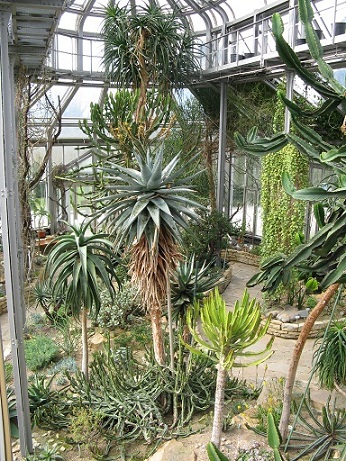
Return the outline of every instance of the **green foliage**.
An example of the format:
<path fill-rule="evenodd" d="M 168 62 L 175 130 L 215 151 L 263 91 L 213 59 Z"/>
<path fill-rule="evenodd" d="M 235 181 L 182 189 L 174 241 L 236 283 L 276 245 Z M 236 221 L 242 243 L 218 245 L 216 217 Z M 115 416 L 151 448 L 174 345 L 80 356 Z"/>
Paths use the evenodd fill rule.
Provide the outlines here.
<path fill-rule="evenodd" d="M 255 428 L 256 431 L 265 434 L 268 430 L 268 413 L 270 413 L 273 419 L 276 426 L 278 426 L 281 417 L 282 411 L 282 401 L 278 401 L 273 405 L 257 405 L 256 407 L 254 416 L 258 421 Z"/>
<path fill-rule="evenodd" d="M 215 444 L 211 442 L 210 441 L 207 445 L 207 449 L 208 457 L 210 461 L 229 461 L 227 457 L 221 453 L 221 451 L 217 448 Z"/>
<path fill-rule="evenodd" d="M 6 389 L 7 400 L 9 415 L 10 427 L 11 437 L 16 438 L 20 437 L 19 436 L 19 432 L 17 414 L 16 399 L 14 390 L 11 386 L 7 386 Z"/>
<path fill-rule="evenodd" d="M 103 414 L 92 411 L 90 408 L 79 408 L 81 407 L 75 409 L 73 414 L 70 419 L 69 432 L 71 437 L 74 442 L 80 445 L 84 445 L 90 454 L 96 459 L 104 459 L 109 453 L 111 446 L 110 435 L 107 436 L 107 432 L 103 426 Z"/>
<path fill-rule="evenodd" d="M 112 349 L 108 342 L 104 350 L 94 354 L 94 359 L 90 365 L 90 378 L 88 383 L 81 372 L 70 378 L 72 391 L 79 395 L 81 406 L 88 407 L 98 414 L 103 414 L 103 426 L 115 430 L 116 436 L 119 441 L 129 441 L 142 438 L 148 442 L 168 433 L 170 422 L 173 417 L 172 412 L 172 402 L 175 398 L 179 412 L 176 422 L 180 428 L 186 428 L 195 412 L 207 410 L 212 404 L 215 391 L 216 371 L 209 358 L 190 356 L 181 344 L 177 344 L 175 370 L 172 371 L 165 367 L 158 365 L 152 354 L 146 355 L 145 360 L 138 361 L 127 348 L 119 350 Z M 229 399 L 233 395 L 244 394 L 247 390 L 242 383 L 235 379 L 229 379 L 227 383 L 226 394 Z"/>
<path fill-rule="evenodd" d="M 101 328 L 105 328 L 111 330 L 117 327 L 128 328 L 135 316 L 143 315 L 143 309 L 141 305 L 138 293 L 138 288 L 130 283 L 128 282 L 123 284 L 120 290 L 116 293 L 112 299 L 105 290 L 101 293 L 102 301 L 100 311 L 98 317 L 98 324 Z"/>
<path fill-rule="evenodd" d="M 53 445 L 46 444 L 42 447 L 36 448 L 34 449 L 34 453 L 25 457 L 24 460 L 27 461 L 63 461 L 66 459 L 62 456 L 61 452 L 61 448 L 58 443 L 54 443 Z"/>
<path fill-rule="evenodd" d="M 5 380 L 7 383 L 11 381 L 12 381 L 13 377 L 13 366 L 12 362 L 5 362 Z"/>
<path fill-rule="evenodd" d="M 57 342 L 62 351 L 69 356 L 73 356 L 76 354 L 80 340 L 80 332 L 78 328 L 73 320 L 70 315 L 68 315 L 65 308 L 61 308 L 58 312 L 54 319 L 54 326 L 60 334 Z"/>
<path fill-rule="evenodd" d="M 49 252 L 44 277 L 52 279 L 52 295 L 54 299 L 60 298 L 62 292 L 65 296 L 65 304 L 77 319 L 83 307 L 96 317 L 101 306 L 99 284 L 104 285 L 111 294 L 114 290 L 112 279 L 116 280 L 112 258 L 113 254 L 113 244 L 106 238 L 107 234 L 93 234 L 90 228 L 90 223 L 86 222 L 78 226 L 70 226 L 72 233 L 59 236 L 54 239 L 54 245 Z"/>
<path fill-rule="evenodd" d="M 123 242 L 127 245 L 131 245 L 135 239 L 139 241 L 144 235 L 150 248 L 157 248 L 160 233 L 156 229 L 165 228 L 169 234 L 177 238 L 180 234 L 178 226 L 187 227 L 183 217 L 196 218 L 196 213 L 191 208 L 195 207 L 200 208 L 199 204 L 187 198 L 186 194 L 192 193 L 191 183 L 196 175 L 184 177 L 184 171 L 195 161 L 195 157 L 190 158 L 189 163 L 174 171 L 179 163 L 180 154 L 176 155 L 165 167 L 163 163 L 163 156 L 164 152 L 162 146 L 153 152 L 148 148 L 146 152 L 137 153 L 133 154 L 138 165 L 138 169 L 125 168 L 117 164 L 110 163 L 107 167 L 101 168 L 107 175 L 107 182 L 104 182 L 102 193 L 104 197 L 95 200 L 93 205 L 99 205 L 100 210 L 99 214 L 105 216 L 104 218 L 115 232 L 118 245 Z"/>
<path fill-rule="evenodd" d="M 222 274 L 221 271 L 211 267 L 211 264 L 201 263 L 195 259 L 194 254 L 187 259 L 180 261 L 171 279 L 171 294 L 173 309 L 173 316 L 177 319 L 185 319 L 185 315 L 188 307 L 193 304 L 195 300 L 200 300 L 207 296 L 210 291 L 216 286 L 220 279 Z"/>
<path fill-rule="evenodd" d="M 35 299 L 36 303 L 36 307 L 40 306 L 43 310 L 47 318 L 50 322 L 54 323 L 59 313 L 60 308 L 63 306 L 64 300 L 64 296 L 63 292 L 58 295 L 56 294 L 53 298 L 52 287 L 52 279 L 47 279 L 49 280 L 38 281 L 35 285 L 33 289 L 33 295 Z"/>
<path fill-rule="evenodd" d="M 110 93 L 106 95 L 103 104 L 91 103 L 90 114 L 91 124 L 85 119 L 80 124 L 81 129 L 88 137 L 89 144 L 88 148 L 92 147 L 92 151 L 101 162 L 106 159 L 114 161 L 128 167 L 132 165 L 132 151 L 138 143 L 146 144 L 157 143 L 157 139 L 164 139 L 169 132 L 161 126 L 170 126 L 173 115 L 174 104 L 172 100 L 159 94 L 152 90 L 148 90 L 146 94 L 145 111 L 145 119 L 136 120 L 136 115 L 140 98 L 140 92 L 121 89 L 114 94 Z"/>
<path fill-rule="evenodd" d="M 175 87 L 181 87 L 186 78 L 198 68 L 197 59 L 194 48 L 194 41 L 191 31 L 186 23 L 182 21 L 177 11 L 170 13 L 156 5 L 150 3 L 136 6 L 135 11 L 131 4 L 121 7 L 117 4 L 109 4 L 106 10 L 106 17 L 102 33 L 105 41 L 105 48 L 104 61 L 111 78 L 121 87 L 140 87 L 142 83 L 148 81 L 162 93 L 166 93 Z"/>
<path fill-rule="evenodd" d="M 275 420 L 274 415 L 270 412 L 268 412 L 267 419 L 267 428 L 268 426 L 267 433 L 268 442 L 269 446 L 273 449 L 274 457 L 274 461 L 279 461 L 284 460 L 284 458 L 280 452 L 281 436 L 278 430 L 277 425 L 278 424 Z"/>
<path fill-rule="evenodd" d="M 47 380 L 44 376 L 35 375 L 33 380 L 28 387 L 29 405 L 33 423 L 42 429 L 51 430 L 59 430 L 68 426 L 67 415 L 70 414 L 73 403 L 66 395 L 66 388 L 58 390 L 53 388 L 53 382 L 54 376 Z"/>
<path fill-rule="evenodd" d="M 58 356 L 59 352 L 59 347 L 54 340 L 46 336 L 40 335 L 35 337 L 25 340 L 25 350 L 26 364 L 29 370 L 36 371 L 43 368 L 49 364 Z"/>
<path fill-rule="evenodd" d="M 346 264 L 346 248 L 344 240 L 345 230 L 345 211 L 344 200 L 346 196 L 345 179 L 345 143 L 336 146 L 324 140 L 322 136 L 306 118 L 321 115 L 327 116 L 335 112 L 338 106 L 342 107 L 344 112 L 345 90 L 336 80 L 330 67 L 323 61 L 322 50 L 312 26 L 312 10 L 309 0 L 299 0 L 299 11 L 306 31 L 310 52 L 318 64 L 319 73 L 312 73 L 303 65 L 283 37 L 283 23 L 279 14 L 274 14 L 272 22 L 273 33 L 275 37 L 277 50 L 284 63 L 296 73 L 307 84 L 317 91 L 325 101 L 314 113 L 307 113 L 306 108 L 289 101 L 281 94 L 280 98 L 291 113 L 294 132 L 287 134 L 281 133 L 270 139 L 258 138 L 256 128 L 250 131 L 246 139 L 242 136 L 236 137 L 236 143 L 245 150 L 260 155 L 279 150 L 281 142 L 290 142 L 306 157 L 331 168 L 334 178 L 330 175 L 320 187 L 312 187 L 301 189 L 301 185 L 295 185 L 287 173 L 283 173 L 283 185 L 286 192 L 295 199 L 315 201 L 324 201 L 327 212 L 322 215 L 315 210 L 317 221 L 322 227 L 307 243 L 302 243 L 288 258 L 284 254 L 271 257 L 262 264 L 261 273 L 250 282 L 249 286 L 254 283 L 264 283 L 263 291 L 275 292 L 282 282 L 286 283 L 291 279 L 293 270 L 299 270 L 303 279 L 307 279 L 312 276 L 319 282 L 322 289 L 336 283 L 343 283 Z M 340 128 L 342 134 L 346 132 L 344 122 Z"/>
<path fill-rule="evenodd" d="M 298 201 L 293 201 L 291 197 L 285 192 L 282 186 L 282 174 L 289 171 L 290 176 L 296 178 L 297 186 L 304 187 L 308 182 L 309 165 L 307 160 L 292 146 L 287 146 L 276 153 L 271 154 L 265 157 L 262 162 L 261 185 L 261 202 L 263 213 L 263 237 L 261 246 L 261 250 L 263 259 L 280 252 L 287 253 L 291 251 L 296 245 L 296 233 L 303 231 L 305 212 L 305 203 Z"/>
<path fill-rule="evenodd" d="M 334 451 L 338 445 L 342 446 L 346 444 L 346 408 L 336 408 L 335 401 L 331 405 L 329 396 L 327 403 L 322 409 L 322 416 L 320 417 L 316 411 L 312 407 L 309 399 L 305 399 L 303 408 L 306 412 L 305 416 L 301 412 L 298 418 L 299 426 L 295 428 L 288 449 L 299 450 L 299 454 L 292 457 L 291 461 L 296 461 L 309 454 L 309 461 L 316 461 L 321 459 L 328 460 L 333 457 Z"/>
<path fill-rule="evenodd" d="M 314 351 L 315 368 L 321 386 L 330 390 L 335 389 L 335 384 L 340 385 L 344 385 L 346 382 L 346 320 L 342 320 L 338 321 L 334 321 L 328 328 L 323 337 L 318 340 L 319 347 Z"/>
<path fill-rule="evenodd" d="M 234 366 L 239 367 L 244 367 L 262 363 L 271 355 L 270 348 L 274 338 L 269 341 L 264 350 L 255 353 L 247 351 L 247 349 L 265 335 L 269 326 L 270 317 L 263 326 L 261 320 L 261 310 L 259 305 L 255 299 L 250 301 L 249 295 L 246 290 L 241 301 L 237 300 L 232 311 L 227 308 L 225 302 L 216 288 L 204 301 L 202 306 L 198 301 L 193 307 L 189 308 L 187 314 L 187 323 L 191 333 L 198 346 L 198 348 L 187 345 L 188 349 L 198 355 L 206 355 L 217 363 L 222 359 L 222 367 L 226 369 L 230 369 Z M 259 356 L 262 355 L 257 361 L 249 363 L 241 361 L 236 362 L 235 359 Z"/>
<path fill-rule="evenodd" d="M 184 253 L 191 256 L 195 255 L 196 260 L 200 262 L 205 261 L 210 262 L 217 257 L 220 257 L 221 250 L 227 247 L 228 235 L 237 235 L 241 229 L 236 223 L 232 223 L 225 215 L 215 210 L 203 210 L 199 212 L 199 218 L 194 222 L 190 222 L 183 234 L 183 243 Z"/>

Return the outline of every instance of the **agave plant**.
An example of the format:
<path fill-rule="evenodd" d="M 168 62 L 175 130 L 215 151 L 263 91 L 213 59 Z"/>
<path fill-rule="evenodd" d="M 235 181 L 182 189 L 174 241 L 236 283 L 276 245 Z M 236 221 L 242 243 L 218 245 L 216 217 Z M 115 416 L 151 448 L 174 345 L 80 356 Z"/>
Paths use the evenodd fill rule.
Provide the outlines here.
<path fill-rule="evenodd" d="M 89 221 L 80 225 L 70 225 L 72 233 L 56 237 L 51 243 L 52 247 L 48 255 L 45 271 L 45 277 L 51 279 L 53 298 L 61 298 L 61 292 L 65 294 L 65 305 L 76 319 L 82 314 L 82 337 L 83 347 L 82 372 L 88 377 L 87 317 L 88 313 L 96 318 L 101 306 L 100 286 L 104 285 L 112 296 L 114 292 L 113 281 L 117 280 L 112 260 L 113 254 L 113 244 L 106 238 L 107 234 L 93 234 L 90 228 Z"/>
<path fill-rule="evenodd" d="M 50 322 L 54 323 L 58 317 L 60 308 L 64 305 L 64 296 L 62 292 L 60 296 L 53 297 L 52 292 L 51 279 L 50 279 L 37 282 L 33 289 L 33 295 L 36 301 L 36 306 L 41 306 L 46 316 Z"/>
<path fill-rule="evenodd" d="M 215 396 L 214 417 L 212 430 L 211 441 L 216 447 L 220 447 L 223 419 L 224 395 L 227 373 L 233 367 L 245 367 L 262 363 L 272 354 L 270 350 L 274 337 L 270 339 L 265 348 L 259 352 L 252 352 L 246 350 L 265 335 L 269 327 L 270 317 L 264 325 L 261 324 L 261 308 L 255 299 L 250 301 L 249 293 L 245 291 L 241 301 L 236 301 L 233 311 L 230 311 L 216 288 L 202 304 L 196 303 L 187 311 L 187 324 L 198 347 L 185 344 L 190 351 L 196 354 L 210 356 L 217 365 L 217 378 Z M 240 358 L 257 357 L 262 357 L 252 362 L 236 361 Z"/>
<path fill-rule="evenodd" d="M 292 461 L 296 461 L 309 454 L 309 461 L 326 460 L 330 460 L 338 445 L 344 446 L 346 443 L 346 408 L 336 408 L 336 404 L 335 399 L 331 405 L 331 397 L 329 397 L 326 404 L 322 409 L 322 417 L 319 417 L 315 410 L 311 407 L 310 399 L 305 399 L 303 407 L 306 412 L 306 416 L 300 414 L 298 419 L 302 429 L 295 428 L 289 446 L 290 449 L 299 450 L 299 454 L 292 458 Z"/>
<path fill-rule="evenodd" d="M 180 319 L 184 322 L 187 308 L 192 305 L 195 301 L 200 300 L 207 296 L 210 291 L 216 286 L 220 279 L 222 274 L 220 270 L 212 266 L 212 262 L 208 264 L 204 261 L 200 266 L 194 255 L 193 255 L 182 261 L 180 261 L 171 279 L 171 287 L 173 311 L 176 321 Z"/>
<path fill-rule="evenodd" d="M 192 192 L 190 184 L 195 175 L 184 177 L 184 173 L 187 167 L 195 161 L 195 157 L 191 158 L 187 165 L 177 168 L 179 161 L 179 153 L 164 168 L 163 163 L 163 147 L 152 153 L 150 149 L 145 153 L 134 153 L 134 157 L 138 164 L 138 169 L 133 169 L 110 163 L 108 167 L 103 167 L 103 186 L 104 196 L 94 201 L 95 206 L 100 205 L 100 214 L 111 230 L 115 233 L 117 246 L 124 244 L 130 254 L 130 272 L 134 280 L 138 284 L 144 304 L 150 314 L 153 332 L 153 338 L 155 357 L 160 364 L 164 364 L 164 356 L 163 335 L 161 327 L 162 310 L 161 305 L 166 296 L 169 283 L 169 273 L 176 265 L 179 256 L 177 245 L 180 239 L 179 227 L 186 227 L 184 216 L 194 219 L 196 215 L 194 208 L 199 208 L 199 204 L 189 199 L 186 195 Z"/>

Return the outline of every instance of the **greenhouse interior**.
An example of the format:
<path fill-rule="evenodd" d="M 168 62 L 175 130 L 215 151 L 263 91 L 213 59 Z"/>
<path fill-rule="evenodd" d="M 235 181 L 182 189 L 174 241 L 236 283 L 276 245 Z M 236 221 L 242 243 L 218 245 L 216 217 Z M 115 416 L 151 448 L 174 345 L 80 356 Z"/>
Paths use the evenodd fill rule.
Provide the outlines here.
<path fill-rule="evenodd" d="M 346 183 L 346 0 L 319 0 L 0 0 L 0 140 L 0 461 L 101 460 L 174 461 L 180 457 L 199 461 L 346 460 Z"/>

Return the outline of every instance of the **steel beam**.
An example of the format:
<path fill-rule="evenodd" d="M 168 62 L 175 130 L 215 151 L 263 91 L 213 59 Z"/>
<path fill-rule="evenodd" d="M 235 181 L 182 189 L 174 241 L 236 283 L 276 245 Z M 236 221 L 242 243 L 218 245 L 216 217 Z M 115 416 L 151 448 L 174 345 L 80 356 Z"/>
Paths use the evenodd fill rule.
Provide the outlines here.
<path fill-rule="evenodd" d="M 3 248 L 7 306 L 12 350 L 13 370 L 18 420 L 21 455 L 25 456 L 32 451 L 31 427 L 28 394 L 26 368 L 24 354 L 23 329 L 25 316 L 21 254 L 21 225 L 19 205 L 18 200 L 16 142 L 14 119 L 14 90 L 13 67 L 9 59 L 7 27 L 9 22 L 10 13 L 0 12 L 0 91 L 1 95 L 0 108 L 0 202 Z"/>

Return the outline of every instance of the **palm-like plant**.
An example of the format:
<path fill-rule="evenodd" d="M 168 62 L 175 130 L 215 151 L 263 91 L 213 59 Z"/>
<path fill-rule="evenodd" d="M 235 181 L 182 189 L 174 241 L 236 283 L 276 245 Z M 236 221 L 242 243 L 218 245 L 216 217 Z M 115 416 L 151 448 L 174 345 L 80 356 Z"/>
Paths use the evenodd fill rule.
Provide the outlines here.
<path fill-rule="evenodd" d="M 106 10 L 106 17 L 102 33 L 104 37 L 105 45 L 104 63 L 112 79 L 121 87 L 136 88 L 140 89 L 140 99 L 137 113 L 140 118 L 143 111 L 149 84 L 161 94 L 167 95 L 171 93 L 172 88 L 181 87 L 186 77 L 198 68 L 194 46 L 193 36 L 187 23 L 183 23 L 177 12 L 169 13 L 152 2 L 134 7 L 130 1 L 126 6 L 122 7 L 110 3 Z"/>
<path fill-rule="evenodd" d="M 269 327 L 270 317 L 263 326 L 261 320 L 261 308 L 255 299 L 250 301 L 249 295 L 246 290 L 241 301 L 236 301 L 233 312 L 228 310 L 224 301 L 216 289 L 203 303 L 203 307 L 197 302 L 187 313 L 187 322 L 191 333 L 197 344 L 198 348 L 185 344 L 194 353 L 211 356 L 218 369 L 215 396 L 214 418 L 212 432 L 211 441 L 218 449 L 220 445 L 223 419 L 224 397 L 227 370 L 231 370 L 234 367 L 245 367 L 262 363 L 271 355 L 270 349 L 274 338 L 270 340 L 263 351 L 255 352 L 246 350 L 265 335 Z M 267 354 L 254 362 L 235 362 L 239 358 L 245 358 L 259 356 L 266 352 Z"/>
<path fill-rule="evenodd" d="M 65 304 L 71 311 L 73 316 L 78 319 L 82 313 L 82 339 L 83 347 L 82 370 L 86 377 L 88 376 L 87 317 L 88 312 L 96 318 L 101 306 L 100 285 L 104 285 L 113 296 L 114 291 L 113 278 L 116 280 L 112 259 L 113 255 L 113 244 L 106 238 L 107 234 L 92 234 L 88 221 L 78 226 L 70 225 L 72 233 L 59 236 L 54 239 L 47 260 L 45 272 L 45 277 L 52 279 L 52 296 L 59 298 L 61 293 L 65 294 Z"/>
<path fill-rule="evenodd" d="M 163 163 L 163 149 L 161 148 L 154 152 L 147 151 L 146 155 L 134 153 L 134 157 L 139 165 L 138 170 L 112 164 L 103 168 L 103 185 L 104 197 L 96 200 L 93 204 L 100 205 L 100 213 L 116 235 L 116 241 L 119 246 L 123 242 L 130 253 L 130 272 L 140 289 L 143 301 L 151 316 L 155 357 L 160 364 L 164 363 L 163 337 L 161 328 L 162 302 L 166 296 L 169 277 L 169 273 L 175 266 L 179 256 L 177 246 L 180 237 L 179 226 L 186 226 L 184 215 L 190 218 L 196 218 L 194 208 L 201 206 L 185 196 L 192 191 L 190 184 L 195 175 L 183 178 L 184 172 L 188 166 L 176 168 L 179 161 L 179 154 L 172 159 L 164 168 Z M 192 157 L 188 163 L 193 163 L 196 158 Z"/>

